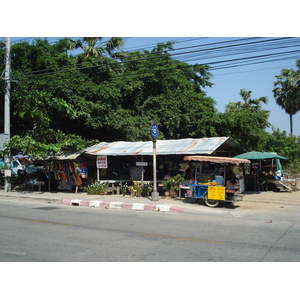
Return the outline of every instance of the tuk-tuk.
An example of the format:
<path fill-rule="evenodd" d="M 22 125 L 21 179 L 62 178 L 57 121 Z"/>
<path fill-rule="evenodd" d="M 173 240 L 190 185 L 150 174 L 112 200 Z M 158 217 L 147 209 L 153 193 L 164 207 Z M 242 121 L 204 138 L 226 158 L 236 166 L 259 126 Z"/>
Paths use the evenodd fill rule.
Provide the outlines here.
<path fill-rule="evenodd" d="M 228 180 L 227 175 L 230 165 L 250 164 L 250 160 L 246 159 L 240 159 L 227 157 L 205 156 L 185 156 L 184 161 L 198 162 L 194 172 L 194 178 L 187 180 L 180 188 L 186 190 L 185 196 L 186 198 L 203 199 L 208 207 L 217 207 L 221 201 L 232 203 L 238 201 L 242 201 L 243 197 L 244 187 L 243 179 L 239 178 L 235 180 Z"/>

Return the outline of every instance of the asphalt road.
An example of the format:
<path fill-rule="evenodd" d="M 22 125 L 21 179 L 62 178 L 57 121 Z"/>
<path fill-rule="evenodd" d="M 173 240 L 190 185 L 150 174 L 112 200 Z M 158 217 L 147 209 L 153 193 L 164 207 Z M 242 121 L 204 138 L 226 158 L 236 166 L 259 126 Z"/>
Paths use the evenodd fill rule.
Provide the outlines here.
<path fill-rule="evenodd" d="M 234 211 L 225 213 L 217 209 L 212 213 L 182 213 L 116 210 L 84 207 L 65 206 L 41 203 L 31 203 L 8 201 L 0 201 L 0 262 L 7 262 L 296 262 L 300 261 L 300 227 L 299 208 L 288 211 L 264 212 L 256 215 L 245 212 L 239 213 Z"/>

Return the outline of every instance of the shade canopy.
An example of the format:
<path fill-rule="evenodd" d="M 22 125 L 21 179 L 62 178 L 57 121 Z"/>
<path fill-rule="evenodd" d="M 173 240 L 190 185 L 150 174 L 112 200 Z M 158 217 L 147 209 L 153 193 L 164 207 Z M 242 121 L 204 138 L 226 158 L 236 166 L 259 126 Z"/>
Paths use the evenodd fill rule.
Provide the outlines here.
<path fill-rule="evenodd" d="M 229 163 L 238 165 L 244 163 L 250 164 L 249 163 L 251 162 L 247 159 L 242 159 L 227 157 L 206 156 L 205 156 L 184 156 L 184 160 L 187 161 L 201 161 L 219 163 Z"/>
<path fill-rule="evenodd" d="M 30 159 L 31 157 L 31 156 L 23 154 L 23 152 L 20 152 L 13 156 L 13 159 L 25 159 L 23 158 L 27 159 Z"/>
<path fill-rule="evenodd" d="M 253 151 L 245 153 L 236 156 L 233 158 L 240 158 L 252 160 L 273 159 L 271 158 L 284 159 L 288 159 L 288 158 L 281 156 L 277 155 L 276 153 L 268 152 L 262 152 Z"/>
<path fill-rule="evenodd" d="M 57 161 L 70 160 L 74 160 L 78 159 L 78 157 L 82 154 L 84 150 L 79 150 L 81 151 L 73 152 L 62 152 L 58 153 L 55 155 L 44 156 L 42 160 L 54 161 L 59 160 Z"/>

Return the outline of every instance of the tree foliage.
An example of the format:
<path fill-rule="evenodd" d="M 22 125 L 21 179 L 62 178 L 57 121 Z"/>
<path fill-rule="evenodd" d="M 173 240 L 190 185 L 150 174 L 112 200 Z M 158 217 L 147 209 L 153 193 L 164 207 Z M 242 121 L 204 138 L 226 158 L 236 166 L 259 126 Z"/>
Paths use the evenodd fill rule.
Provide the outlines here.
<path fill-rule="evenodd" d="M 219 114 L 218 126 L 219 130 L 218 131 L 219 135 L 230 136 L 237 142 L 248 150 L 257 150 L 262 142 L 263 143 L 266 137 L 265 129 L 269 126 L 268 118 L 269 116 L 269 111 L 262 109 L 261 104 L 263 103 L 267 103 L 267 100 L 264 96 L 257 99 L 250 99 L 252 91 L 240 90 L 239 95 L 242 97 L 243 101 L 231 102 L 227 104 L 224 114 Z"/>
<path fill-rule="evenodd" d="M 76 40 L 68 39 L 67 40 L 70 50 L 72 50 L 80 48 L 84 51 L 84 56 L 87 57 L 91 56 L 94 57 L 102 57 L 105 53 L 109 55 L 111 57 L 118 57 L 118 53 L 114 53 L 116 49 L 121 49 L 124 44 L 124 40 L 120 37 L 113 37 L 108 40 L 104 42 L 102 42 L 103 38 L 101 37 L 84 37 Z"/>
<path fill-rule="evenodd" d="M 300 109 L 300 59 L 297 63 L 298 70 L 289 69 L 285 69 L 281 70 L 280 75 L 276 76 L 277 80 L 274 82 L 274 86 L 273 93 L 277 103 L 290 117 L 290 134 L 293 135 L 293 117 Z"/>
<path fill-rule="evenodd" d="M 300 136 L 297 137 L 293 135 L 287 135 L 285 131 L 282 132 L 278 129 L 273 130 L 272 134 L 269 134 L 266 139 L 264 145 L 262 145 L 262 150 L 270 152 L 275 152 L 282 156 L 287 157 L 289 161 L 283 161 L 284 165 L 289 165 L 290 170 L 293 172 L 300 172 L 300 162 L 299 158 L 300 148 Z"/>
<path fill-rule="evenodd" d="M 133 127 L 123 138 L 127 140 L 149 139 L 149 125 L 152 121 L 158 123 L 161 131 L 161 138 L 178 138 L 190 136 L 211 136 L 214 131 L 212 120 L 216 111 L 214 107 L 214 101 L 205 94 L 202 90 L 207 86 L 211 86 L 210 77 L 207 66 L 191 66 L 185 63 L 172 59 L 167 52 L 168 49 L 172 49 L 172 44 L 160 44 L 151 51 L 139 51 L 128 54 L 124 60 L 125 76 L 119 78 L 118 83 L 120 90 L 122 96 L 116 104 L 121 110 L 115 110 L 114 115 L 120 111 L 123 121 L 134 116 L 136 126 L 140 126 L 139 134 L 131 134 Z M 118 122 L 111 125 L 114 127 L 119 126 L 119 118 Z M 130 125 L 133 122 L 128 120 Z"/>

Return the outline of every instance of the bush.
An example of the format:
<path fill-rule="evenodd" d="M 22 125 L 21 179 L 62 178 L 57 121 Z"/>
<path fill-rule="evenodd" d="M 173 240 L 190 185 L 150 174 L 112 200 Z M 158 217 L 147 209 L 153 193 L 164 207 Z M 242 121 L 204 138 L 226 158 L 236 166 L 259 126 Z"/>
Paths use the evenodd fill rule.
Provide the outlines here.
<path fill-rule="evenodd" d="M 133 181 L 133 185 L 128 187 L 129 193 L 130 191 L 131 196 L 140 196 L 144 197 L 149 196 L 153 189 L 152 186 L 146 184 L 142 185 L 139 183 L 135 181 Z"/>
<path fill-rule="evenodd" d="M 95 183 L 85 188 L 84 191 L 88 194 L 103 195 L 108 193 L 109 182 L 103 183 L 101 183 L 97 181 Z"/>
<path fill-rule="evenodd" d="M 128 191 L 128 185 L 125 181 L 125 183 L 121 183 L 120 186 L 120 191 L 122 195 L 126 195 Z"/>
<path fill-rule="evenodd" d="M 185 180 L 183 176 L 179 174 L 178 175 L 164 179 L 162 183 L 163 183 L 163 185 L 164 189 L 171 192 L 171 191 L 178 192 L 179 188 L 179 184 L 184 182 Z"/>

